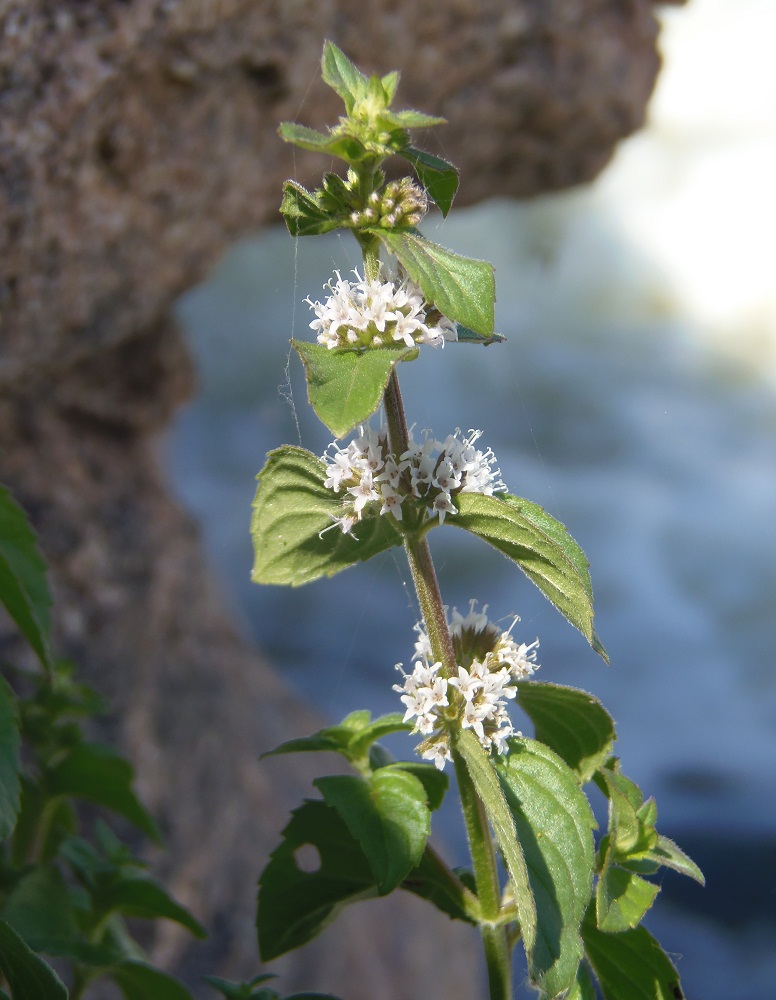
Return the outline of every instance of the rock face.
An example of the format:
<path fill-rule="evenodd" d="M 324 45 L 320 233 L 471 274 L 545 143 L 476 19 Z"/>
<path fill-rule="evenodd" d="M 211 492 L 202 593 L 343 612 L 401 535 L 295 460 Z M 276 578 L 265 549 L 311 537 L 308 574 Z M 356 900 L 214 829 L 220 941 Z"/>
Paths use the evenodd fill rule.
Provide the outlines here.
<path fill-rule="evenodd" d="M 320 165 L 276 139 L 278 121 L 296 120 L 319 127 L 335 120 L 340 108 L 317 74 L 322 38 L 332 38 L 366 71 L 402 70 L 399 102 L 449 119 L 426 143 L 462 167 L 461 202 L 472 202 L 491 194 L 527 196 L 589 180 L 606 164 L 617 141 L 640 126 L 657 71 L 656 24 L 649 0 L 415 0 L 390 4 L 372 0 L 0 0 L 0 475 L 27 508 L 41 536 L 55 588 L 59 647 L 107 697 L 116 713 L 111 732 L 137 764 L 141 791 L 167 831 L 169 850 L 158 867 L 213 933 L 205 948 L 193 949 L 166 931 L 156 944 L 157 956 L 172 965 L 182 962 L 192 983 L 200 973 L 256 974 L 252 924 L 255 878 L 291 807 L 308 791 L 312 767 L 291 758 L 259 768 L 255 755 L 291 733 L 305 732 L 316 724 L 233 629 L 208 580 L 194 525 L 168 496 L 154 441 L 194 384 L 185 348 L 168 315 L 176 296 L 202 279 L 230 241 L 277 219 L 280 185 L 287 175 L 314 181 Z M 446 956 L 440 973 L 417 936 L 419 904 L 413 899 L 356 908 L 324 941 L 287 963 L 282 989 L 315 987 L 369 1000 L 475 996 L 474 943 L 445 920 L 431 921 Z"/>

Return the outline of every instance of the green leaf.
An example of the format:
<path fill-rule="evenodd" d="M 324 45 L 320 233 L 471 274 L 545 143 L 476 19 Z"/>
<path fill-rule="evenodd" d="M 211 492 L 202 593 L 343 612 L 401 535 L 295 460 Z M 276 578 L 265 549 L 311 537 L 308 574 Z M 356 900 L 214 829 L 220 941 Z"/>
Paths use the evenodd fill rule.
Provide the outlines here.
<path fill-rule="evenodd" d="M 331 349 L 321 344 L 292 340 L 292 344 L 304 363 L 310 403 L 319 418 L 337 438 L 343 437 L 359 424 L 367 420 L 379 407 L 392 372 L 398 362 L 412 360 L 418 356 L 418 349 L 404 344 L 367 350 L 360 352 L 344 349 Z"/>
<path fill-rule="evenodd" d="M 36 865 L 17 882 L 3 905 L 2 917 L 34 950 L 56 955 L 63 954 L 63 947 L 75 940 L 79 934 L 70 894 L 61 874 L 55 864 Z"/>
<path fill-rule="evenodd" d="M 591 896 L 595 858 L 592 832 L 596 825 L 591 809 L 574 773 L 559 756 L 541 743 L 527 739 L 511 739 L 508 755 L 495 761 L 494 768 L 501 782 L 524 855 L 537 915 L 536 940 L 525 942 L 531 979 L 550 996 L 555 997 L 573 986 L 583 951 L 580 926 Z"/>
<path fill-rule="evenodd" d="M 308 737 L 298 738 L 285 742 L 276 748 L 261 755 L 262 757 L 297 752 L 320 752 L 329 751 L 339 753 L 351 762 L 363 762 L 368 756 L 370 748 L 376 741 L 384 736 L 397 732 L 409 732 L 412 728 L 411 723 L 403 723 L 401 713 L 391 713 L 372 721 L 370 711 L 353 712 L 340 724 L 324 728 Z"/>
<path fill-rule="evenodd" d="M 326 210 L 322 208 L 314 195 L 296 182 L 289 180 L 283 184 L 283 196 L 280 211 L 283 216 L 290 234 L 295 236 L 319 235 L 334 230 L 340 226 L 339 220 L 332 217 Z"/>
<path fill-rule="evenodd" d="M 51 622 L 50 617 L 51 599 L 46 578 L 46 566 L 39 552 L 36 536 L 31 529 L 26 515 L 5 487 L 0 486 L 0 600 L 44 666 L 51 666 L 50 639 Z"/>
<path fill-rule="evenodd" d="M 495 333 L 488 337 L 481 335 L 459 323 L 456 330 L 457 338 L 457 342 L 462 343 L 476 343 L 485 346 L 505 342 L 507 339 L 503 334 Z"/>
<path fill-rule="evenodd" d="M 165 918 L 186 927 L 193 935 L 201 939 L 207 936 L 205 930 L 187 910 L 173 899 L 161 885 L 146 876 L 122 877 L 108 887 L 100 896 L 101 909 L 106 912 L 117 911 L 126 916 L 147 919 Z"/>
<path fill-rule="evenodd" d="M 356 101 L 361 99 L 366 95 L 369 81 L 337 46 L 329 40 L 324 41 L 321 65 L 323 81 L 336 92 L 344 102 L 348 116 L 353 112 Z"/>
<path fill-rule="evenodd" d="M 705 886 L 705 879 L 702 872 L 696 863 L 672 840 L 662 835 L 658 835 L 656 845 L 639 857 L 656 865 L 668 867 L 692 878 L 701 884 Z"/>
<path fill-rule="evenodd" d="M 132 789 L 133 771 L 131 765 L 111 748 L 101 744 L 83 743 L 73 747 L 64 759 L 47 773 L 47 785 L 52 794 L 80 797 L 111 810 L 127 819 L 150 838 L 158 843 L 161 839 L 155 822 L 136 797 Z"/>
<path fill-rule="evenodd" d="M 608 658 L 594 631 L 592 593 L 586 564 L 580 562 L 581 551 L 563 525 L 553 519 L 535 504 L 510 495 L 489 496 L 476 493 L 460 493 L 454 499 L 459 512 L 444 523 L 469 531 L 486 541 L 514 562 L 554 605 L 588 640 L 593 648 L 608 662 Z"/>
<path fill-rule="evenodd" d="M 192 1000 L 191 994 L 179 981 L 155 968 L 137 961 L 126 961 L 109 969 L 109 974 L 122 991 L 126 1000 Z"/>
<path fill-rule="evenodd" d="M 471 730 L 461 730 L 456 736 L 453 752 L 459 754 L 463 760 L 478 794 L 483 803 L 511 880 L 513 884 L 515 903 L 523 939 L 528 956 L 532 951 L 536 941 L 537 927 L 537 912 L 522 846 L 516 831 L 513 816 L 492 761 Z"/>
<path fill-rule="evenodd" d="M 359 844 L 369 863 L 376 880 L 379 894 L 384 895 L 392 891 L 420 861 L 430 830 L 430 814 L 423 785 L 416 777 L 406 771 L 383 768 L 373 773 L 368 779 L 347 775 L 318 778 L 314 783 L 322 793 L 326 804 L 335 809 Z"/>
<path fill-rule="evenodd" d="M 412 164 L 421 183 L 445 217 L 449 213 L 458 187 L 459 174 L 454 165 L 441 158 L 407 144 L 399 154 Z M 441 120 L 432 120 L 427 124 L 439 124 Z M 407 128 L 414 127 L 403 120 L 402 124 Z"/>
<path fill-rule="evenodd" d="M 343 533 L 333 521 L 341 512 L 341 501 L 324 485 L 325 467 L 322 461 L 304 449 L 286 446 L 268 454 L 268 460 L 259 476 L 259 485 L 254 499 L 251 526 L 255 556 L 252 576 L 253 582 L 297 586 L 338 572 L 402 542 L 402 537 L 388 516 L 365 518 L 354 526 L 352 535 Z"/>
<path fill-rule="evenodd" d="M 478 900 L 472 891 L 466 887 L 456 873 L 450 871 L 433 849 L 427 847 L 418 866 L 411 871 L 402 883 L 402 888 L 430 902 L 452 919 L 456 919 L 475 924 L 479 906 Z"/>
<path fill-rule="evenodd" d="M 486 338 L 490 338 L 494 332 L 495 282 L 493 266 L 485 262 L 461 256 L 431 242 L 416 231 L 389 231 L 376 229 L 370 231 L 379 237 L 390 252 L 394 254 L 409 275 L 421 288 L 426 299 L 449 318 L 465 325 Z"/>
<path fill-rule="evenodd" d="M 609 768 L 603 767 L 596 772 L 596 782 L 605 792 L 609 800 L 609 831 L 610 843 L 609 848 L 613 862 L 627 859 L 633 854 L 640 854 L 654 847 L 657 842 L 657 834 L 652 825 L 645 824 L 638 814 L 642 804 L 643 796 L 638 786 L 624 775 Z"/>
<path fill-rule="evenodd" d="M 577 978 L 575 983 L 565 1000 L 597 1000 L 597 994 L 589 973 L 584 963 L 580 963 L 577 974 Z"/>
<path fill-rule="evenodd" d="M 335 156 L 345 160 L 349 163 L 357 162 L 364 157 L 366 151 L 362 143 L 352 136 L 345 134 L 325 134 L 296 123 L 284 122 L 279 126 L 278 133 L 283 140 L 299 147 L 326 155 Z"/>
<path fill-rule="evenodd" d="M 428 806 L 431 811 L 437 810 L 441 805 L 449 786 L 449 780 L 446 774 L 438 769 L 432 764 L 419 761 L 397 761 L 389 764 L 381 770 L 395 770 L 407 772 L 419 780 L 423 786 L 426 795 Z"/>
<path fill-rule="evenodd" d="M 32 951 L 19 935 L 4 921 L 0 919 L 0 968 L 8 983 L 13 1000 L 67 1000 L 68 993 L 64 985 L 54 971 Z"/>
<path fill-rule="evenodd" d="M 20 806 L 19 749 L 20 743 L 15 695 L 2 677 L 0 677 L 0 841 L 4 840 L 14 829 Z"/>
<path fill-rule="evenodd" d="M 256 977 L 249 982 L 232 982 L 216 976 L 203 976 L 204 982 L 219 990 L 227 1000 L 276 1000 L 279 996 L 276 991 L 266 988 L 261 985 L 267 981 L 277 977 L 273 974 L 264 974 Z"/>
<path fill-rule="evenodd" d="M 596 905 L 597 923 L 600 930 L 610 933 L 614 933 L 636 928 L 660 891 L 658 886 L 646 881 L 637 875 L 617 867 L 607 865 L 599 879 L 596 891 Z"/>
<path fill-rule="evenodd" d="M 260 879 L 257 920 L 259 949 L 262 961 L 269 961 L 307 942 L 320 933 L 346 904 L 378 895 L 375 880 L 366 857 L 338 813 L 321 801 L 306 801 L 293 814 L 282 834 L 283 840 L 273 853 Z M 318 852 L 320 867 L 315 871 L 303 871 L 297 864 L 295 853 L 305 845 L 312 845 Z"/>
<path fill-rule="evenodd" d="M 583 928 L 586 956 L 597 978 L 605 1000 L 683 1000 L 678 973 L 656 940 L 642 927 L 615 934 L 607 934 L 597 928 L 593 905 L 586 916 Z"/>
<path fill-rule="evenodd" d="M 598 700 L 586 692 L 571 687 L 532 681 L 521 681 L 516 684 L 519 694 L 518 703 L 534 723 L 536 739 L 550 747 L 576 772 L 581 782 L 588 782 L 610 756 L 615 735 L 614 722 Z"/>

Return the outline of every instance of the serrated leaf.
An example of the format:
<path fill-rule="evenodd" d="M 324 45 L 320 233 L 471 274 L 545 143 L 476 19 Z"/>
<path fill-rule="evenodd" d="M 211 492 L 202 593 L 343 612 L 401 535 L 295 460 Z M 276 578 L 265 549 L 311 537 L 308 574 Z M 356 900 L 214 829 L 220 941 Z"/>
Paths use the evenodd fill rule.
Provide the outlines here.
<path fill-rule="evenodd" d="M 324 929 L 346 904 L 378 895 L 375 880 L 367 860 L 358 844 L 337 812 L 321 801 L 307 801 L 293 813 L 291 820 L 282 833 L 283 841 L 272 853 L 260 880 L 257 920 L 259 949 L 262 961 L 269 961 L 309 941 Z M 295 862 L 295 852 L 304 845 L 310 844 L 317 850 L 320 858 L 320 867 L 315 871 L 302 871 Z"/>
<path fill-rule="evenodd" d="M 493 764 L 501 782 L 525 858 L 532 893 L 535 900 L 537 919 L 536 941 L 526 943 L 529 971 L 533 981 L 552 998 L 573 986 L 583 950 L 580 926 L 592 893 L 594 862 L 594 848 L 592 832 L 596 825 L 590 806 L 573 771 L 549 748 L 534 740 L 512 738 L 508 755 Z"/>
<path fill-rule="evenodd" d="M 323 50 L 321 63 L 322 77 L 325 83 L 333 89 L 344 102 L 348 116 L 352 113 L 355 103 L 366 95 L 369 82 L 368 78 L 360 71 L 336 45 L 329 40 L 325 40 Z"/>
<path fill-rule="evenodd" d="M 100 905 L 105 912 L 117 911 L 126 916 L 147 919 L 165 918 L 184 926 L 195 936 L 201 939 L 206 937 L 206 931 L 186 909 L 174 900 L 160 884 L 145 876 L 123 877 L 108 886 L 100 895 Z"/>
<path fill-rule="evenodd" d="M 588 640 L 593 648 L 608 662 L 607 654 L 598 640 L 593 627 L 594 612 L 587 568 L 580 566 L 579 555 L 581 551 L 563 526 L 544 512 L 540 518 L 537 512 L 542 509 L 525 500 L 507 495 L 491 496 L 475 493 L 460 493 L 454 499 L 458 514 L 449 518 L 445 523 L 468 531 L 486 541 L 516 564 L 550 601 Z"/>
<path fill-rule="evenodd" d="M 379 237 L 389 251 L 395 255 L 408 274 L 421 288 L 427 301 L 432 303 L 447 317 L 463 324 L 485 337 L 492 337 L 494 330 L 495 289 L 494 269 L 492 264 L 458 255 L 428 240 L 416 231 L 389 231 L 376 229 L 370 231 Z"/>
<path fill-rule="evenodd" d="M 340 222 L 323 209 L 314 195 L 296 182 L 289 180 L 283 184 L 283 196 L 280 211 L 283 216 L 290 234 L 295 236 L 319 235 L 334 230 L 340 226 Z"/>
<path fill-rule="evenodd" d="M 605 1000 L 683 1000 L 678 973 L 656 940 L 642 927 L 615 934 L 608 934 L 596 928 L 595 907 L 591 906 L 584 922 L 583 929 L 586 957 L 593 969 Z"/>
<path fill-rule="evenodd" d="M 470 729 L 458 732 L 453 749 L 463 760 L 485 809 L 514 888 L 515 903 L 526 952 L 530 954 L 536 941 L 537 927 L 537 913 L 522 846 L 516 832 L 514 819 L 492 761 Z"/>
<path fill-rule="evenodd" d="M 429 809 L 435 812 L 441 805 L 449 786 L 449 779 L 446 774 L 438 769 L 434 765 L 419 761 L 400 761 L 387 764 L 383 770 L 397 770 L 406 772 L 412 775 L 420 781 L 424 789 Z"/>
<path fill-rule="evenodd" d="M 369 863 L 377 883 L 379 895 L 384 895 L 393 890 L 420 861 L 430 832 L 430 814 L 423 785 L 415 776 L 405 771 L 384 768 L 375 772 L 367 779 L 350 775 L 331 776 L 317 779 L 314 783 L 320 790 L 327 805 L 335 809 L 359 844 Z"/>
<path fill-rule="evenodd" d="M 445 217 L 449 213 L 458 187 L 459 177 L 458 170 L 454 165 L 443 159 L 408 144 L 400 150 L 399 155 L 411 163 L 421 183 Z M 433 119 L 427 124 L 441 124 L 445 119 Z M 408 129 L 412 125 L 405 125 Z"/>
<path fill-rule="evenodd" d="M 35 954 L 9 924 L 0 919 L 0 968 L 8 983 L 13 1000 L 67 1000 L 68 993 L 64 985 L 54 971 L 40 958 Z"/>
<path fill-rule="evenodd" d="M 4 840 L 14 828 L 20 807 L 19 751 L 20 742 L 15 695 L 2 677 L 0 677 L 0 841 Z"/>
<path fill-rule="evenodd" d="M 191 994 L 179 981 L 155 968 L 137 961 L 126 961 L 110 969 L 109 974 L 121 990 L 127 1000 L 192 1000 Z"/>
<path fill-rule="evenodd" d="M 0 486 L 0 600 L 44 666 L 51 666 L 50 639 L 51 622 L 50 617 L 51 598 L 46 578 L 46 565 L 40 554 L 36 537 L 30 526 L 26 515 L 5 487 Z"/>
<path fill-rule="evenodd" d="M 325 576 L 330 576 L 391 547 L 402 543 L 402 538 L 389 517 L 382 516 L 365 518 L 353 527 L 352 535 L 343 533 L 333 522 L 341 513 L 341 499 L 324 486 L 325 464 L 310 452 L 296 447 L 286 446 L 269 453 L 267 462 L 259 476 L 259 484 L 253 503 L 251 526 L 255 557 L 251 579 L 257 583 L 298 586 Z"/>
<path fill-rule="evenodd" d="M 659 887 L 624 869 L 607 865 L 600 877 L 596 889 L 596 906 L 597 924 L 600 930 L 610 933 L 615 933 L 634 928 L 638 925 L 660 891 Z"/>
<path fill-rule="evenodd" d="M 359 424 L 367 420 L 380 406 L 392 372 L 398 362 L 412 360 L 418 356 L 418 349 L 404 344 L 367 350 L 360 352 L 343 349 L 332 350 L 321 344 L 292 340 L 292 344 L 299 355 L 305 367 L 309 400 L 318 417 L 338 439 L 343 437 Z"/>
<path fill-rule="evenodd" d="M 516 682 L 519 698 L 518 703 L 534 723 L 536 739 L 552 748 L 577 774 L 582 783 L 589 781 L 610 756 L 613 742 L 616 738 L 613 720 L 596 698 L 584 691 L 565 686 L 533 681 Z"/>
<path fill-rule="evenodd" d="M 127 819 L 150 838 L 158 843 L 161 839 L 155 822 L 136 797 L 132 789 L 133 771 L 131 765 L 111 748 L 101 744 L 85 743 L 74 746 L 62 760 L 47 773 L 47 786 L 52 794 L 80 797 L 111 810 Z"/>

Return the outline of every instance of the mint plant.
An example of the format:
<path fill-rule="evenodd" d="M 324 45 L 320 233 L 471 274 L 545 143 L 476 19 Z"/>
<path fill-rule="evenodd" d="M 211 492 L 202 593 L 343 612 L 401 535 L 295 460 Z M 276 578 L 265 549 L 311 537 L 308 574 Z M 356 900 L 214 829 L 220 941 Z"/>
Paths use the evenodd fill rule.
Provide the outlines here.
<path fill-rule="evenodd" d="M 254 582 L 297 586 L 341 571 L 392 547 L 404 547 L 421 612 L 411 669 L 391 678 L 403 710 L 374 720 L 368 711 L 353 712 L 339 724 L 282 744 L 272 754 L 335 750 L 355 772 L 316 779 L 319 794 L 295 810 L 260 879 L 257 922 L 260 955 L 266 962 L 311 940 L 346 905 L 401 889 L 420 895 L 449 916 L 475 926 L 482 939 L 491 1000 L 512 998 L 512 950 L 519 943 L 524 951 L 530 980 L 540 997 L 617 1000 L 677 1000 L 683 996 L 676 968 L 641 922 L 660 889 L 649 878 L 665 865 L 702 882 L 698 866 L 656 828 L 657 808 L 624 773 L 613 752 L 615 724 L 597 699 L 583 690 L 536 680 L 538 640 L 520 636 L 517 617 L 503 630 L 475 600 L 465 614 L 444 605 L 427 537 L 436 527 L 456 527 L 481 538 L 513 562 L 606 661 L 608 656 L 594 629 L 593 595 L 586 557 L 564 526 L 531 501 L 510 494 L 478 430 L 447 429 L 418 433 L 408 424 L 399 384 L 400 365 L 451 342 L 488 346 L 505 339 L 494 331 L 495 282 L 492 265 L 458 255 L 430 241 L 416 228 L 432 202 L 446 216 L 452 207 L 459 177 L 455 166 L 413 145 L 409 130 L 441 124 L 443 120 L 411 110 L 392 110 L 400 75 L 365 76 L 329 41 L 322 56 L 322 78 L 344 101 L 345 114 L 325 133 L 289 122 L 279 127 L 282 140 L 345 162 L 345 175 L 329 171 L 312 192 L 290 179 L 284 186 L 281 212 L 293 237 L 350 229 L 362 252 L 363 268 L 347 277 L 336 271 L 321 302 L 308 297 L 316 342 L 291 341 L 305 367 L 310 405 L 336 438 L 322 457 L 288 444 L 268 454 L 253 504 Z M 431 817 L 448 791 L 447 763 L 454 771 L 470 848 L 471 870 L 451 869 L 429 842 Z M 378 742 L 386 735 L 404 731 L 420 737 L 414 761 L 394 761 Z M 608 801 L 608 828 L 599 838 L 587 791 Z M 391 157 L 407 162 L 416 175 L 389 180 L 382 166 Z M 515 728 L 508 711 L 516 702 L 535 727 L 532 739 Z M 316 863 L 302 864 L 300 849 L 312 845 Z"/>

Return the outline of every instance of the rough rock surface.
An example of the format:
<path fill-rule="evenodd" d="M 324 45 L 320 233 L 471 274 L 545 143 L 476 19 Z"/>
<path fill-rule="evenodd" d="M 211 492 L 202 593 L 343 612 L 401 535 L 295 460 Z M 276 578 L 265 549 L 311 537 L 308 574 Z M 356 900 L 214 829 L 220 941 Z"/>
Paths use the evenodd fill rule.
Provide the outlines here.
<path fill-rule="evenodd" d="M 137 763 L 142 792 L 161 818 L 171 849 L 158 866 L 212 931 L 208 946 L 187 951 L 176 934 L 163 933 L 156 952 L 171 965 L 185 957 L 190 976 L 212 970 L 256 972 L 252 919 L 255 876 L 290 808 L 309 789 L 310 765 L 290 758 L 259 768 L 255 755 L 289 733 L 307 731 L 315 722 L 235 632 L 210 585 L 194 526 L 168 495 L 155 451 L 158 434 L 194 385 L 186 351 L 168 313 L 175 296 L 202 279 L 230 241 L 276 219 L 282 179 L 314 179 L 318 164 L 276 140 L 277 123 L 285 118 L 319 126 L 339 114 L 336 100 L 317 78 L 321 41 L 331 37 L 366 70 L 402 69 L 400 103 L 447 116 L 450 125 L 431 131 L 427 144 L 462 167 L 461 203 L 493 194 L 527 196 L 589 180 L 605 165 L 617 141 L 640 126 L 657 70 L 656 25 L 650 0 L 418 0 L 388 4 L 379 0 L 0 0 L 0 475 L 30 512 L 52 567 L 60 647 L 105 694 L 116 712 L 112 733 Z M 471 944 L 442 917 L 436 924 L 446 959 L 439 980 L 417 933 L 416 900 L 353 909 L 342 928 L 288 963 L 283 989 L 316 986 L 359 1000 L 474 996 Z"/>

